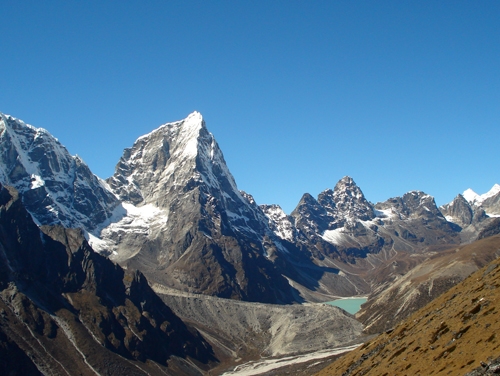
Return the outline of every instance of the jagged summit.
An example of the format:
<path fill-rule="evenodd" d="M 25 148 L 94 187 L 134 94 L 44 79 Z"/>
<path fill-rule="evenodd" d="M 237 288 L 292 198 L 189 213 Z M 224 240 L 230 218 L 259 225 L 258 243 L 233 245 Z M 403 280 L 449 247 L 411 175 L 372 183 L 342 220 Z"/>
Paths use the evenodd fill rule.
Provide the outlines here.
<path fill-rule="evenodd" d="M 120 199 L 136 204 L 143 203 L 158 203 L 159 195 L 165 195 L 170 190 L 180 186 L 187 186 L 191 188 L 202 185 L 207 185 L 214 189 L 223 190 L 228 186 L 235 196 L 240 196 L 233 177 L 227 167 L 222 153 L 212 134 L 207 130 L 202 115 L 198 112 L 193 112 L 186 119 L 166 124 L 147 134 L 138 138 L 131 148 L 126 148 L 116 167 L 114 175 L 107 180 L 110 186 Z"/>
<path fill-rule="evenodd" d="M 183 120 L 165 124 L 138 139 L 131 148 L 125 149 L 113 176 L 106 181 L 114 193 L 122 201 L 126 212 L 122 217 L 101 231 L 101 249 L 111 253 L 113 260 L 141 269 L 156 267 L 152 279 L 162 283 L 196 292 L 203 292 L 224 297 L 235 297 L 247 300 L 260 300 L 288 302 L 293 301 L 294 296 L 287 282 L 270 259 L 276 256 L 276 250 L 287 253 L 281 241 L 270 228 L 267 218 L 250 195 L 239 191 L 214 137 L 207 129 L 200 113 L 194 112 Z"/>
<path fill-rule="evenodd" d="M 486 200 L 499 194 L 500 192 L 500 185 L 498 184 L 494 184 L 492 188 L 486 193 L 481 195 L 478 194 L 470 188 L 465 191 L 464 191 L 463 195 L 466 200 L 471 204 L 474 204 L 479 205 L 485 201 Z"/>
<path fill-rule="evenodd" d="M 116 198 L 106 188 L 104 182 L 94 175 L 80 157 L 71 156 L 65 147 L 44 128 L 36 128 L 8 115 L 0 114 L 0 181 L 4 184 L 15 187 L 20 193 L 24 204 L 37 222 L 43 224 L 62 224 L 68 227 L 81 227 L 88 231 L 95 229 L 97 225 L 110 217 L 113 210 L 118 204 Z"/>
<path fill-rule="evenodd" d="M 337 183 L 333 191 L 333 201 L 335 202 L 338 213 L 343 215 L 347 220 L 352 219 L 366 220 L 373 219 L 375 216 L 372 205 L 367 201 L 363 193 L 351 177 L 345 176 Z"/>
<path fill-rule="evenodd" d="M 448 221 L 452 222 L 457 224 L 463 228 L 471 224 L 473 219 L 474 213 L 469 202 L 462 194 L 458 194 L 451 203 L 442 206 L 440 209 L 443 214 Z"/>

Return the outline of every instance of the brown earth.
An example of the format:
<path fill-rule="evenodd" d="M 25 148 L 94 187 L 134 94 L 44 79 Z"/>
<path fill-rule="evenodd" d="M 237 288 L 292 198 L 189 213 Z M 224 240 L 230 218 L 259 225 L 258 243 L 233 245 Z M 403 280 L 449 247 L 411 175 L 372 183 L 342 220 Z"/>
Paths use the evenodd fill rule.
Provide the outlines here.
<path fill-rule="evenodd" d="M 500 261 L 496 259 L 412 315 L 394 329 L 382 334 L 336 361 L 319 373 L 320 376 L 333 375 L 464 375 L 478 368 L 487 368 L 487 364 L 500 355 L 500 339 L 498 333 L 500 329 Z"/>
<path fill-rule="evenodd" d="M 466 245 L 449 247 L 442 249 L 432 249 L 419 255 L 406 255 L 400 254 L 395 259 L 389 261 L 386 267 L 381 269 L 381 274 L 389 276 L 392 269 L 397 270 L 406 265 L 410 265 L 412 259 L 419 259 L 419 264 L 401 276 L 396 277 L 386 289 L 373 292 L 356 317 L 366 326 L 364 332 L 371 334 L 377 334 L 393 328 L 397 324 L 461 281 L 474 272 L 500 256 L 500 235 L 495 235 Z"/>

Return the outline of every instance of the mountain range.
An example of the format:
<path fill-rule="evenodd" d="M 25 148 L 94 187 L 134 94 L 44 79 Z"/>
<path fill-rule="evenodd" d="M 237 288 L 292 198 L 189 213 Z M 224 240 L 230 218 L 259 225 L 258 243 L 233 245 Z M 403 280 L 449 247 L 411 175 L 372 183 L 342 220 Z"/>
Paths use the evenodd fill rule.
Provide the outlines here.
<path fill-rule="evenodd" d="M 37 224 L 82 228 L 89 242 L 95 250 L 127 268 L 139 269 L 153 282 L 185 291 L 241 300 L 274 303 L 288 303 L 306 301 L 323 301 L 328 297 L 368 294 L 391 279 L 390 275 L 381 283 L 378 273 L 396 253 L 413 254 L 423 252 L 434 246 L 471 242 L 500 215 L 500 190 L 498 185 L 482 197 L 469 190 L 438 209 L 432 196 L 420 191 L 413 191 L 377 204 L 369 203 L 351 177 L 343 177 L 333 188 L 321 192 L 316 199 L 306 192 L 291 215 L 286 215 L 278 205 L 257 205 L 251 195 L 239 190 L 216 141 L 198 111 L 180 121 L 165 124 L 136 140 L 133 146 L 125 149 L 113 176 L 104 181 L 93 174 L 81 158 L 72 155 L 46 130 L 33 127 L 7 115 L 0 115 L 0 182 L 18 189 L 24 204 Z"/>
<path fill-rule="evenodd" d="M 346 296 L 370 296 L 357 317 L 365 326 L 365 334 L 387 330 L 497 256 L 498 248 L 485 246 L 500 230 L 500 185 L 481 196 L 469 189 L 449 203 L 438 208 L 432 195 L 415 190 L 373 205 L 349 175 L 315 197 L 306 192 L 290 215 L 276 205 L 258 205 L 250 194 L 239 190 L 217 143 L 198 111 L 184 119 L 160 126 L 125 149 L 112 177 L 104 180 L 94 175 L 82 159 L 71 155 L 63 145 L 47 131 L 0 112 L 0 234 L 1 282 L 0 358 L 19 373 L 72 374 L 76 366 L 82 373 L 175 374 L 199 375 L 212 369 L 222 370 L 243 359 L 256 360 L 263 354 L 274 356 L 320 350 L 327 346 L 346 346 L 363 340 L 360 323 L 336 308 L 315 304 Z M 318 325 L 332 330 L 331 334 L 321 332 Z"/>

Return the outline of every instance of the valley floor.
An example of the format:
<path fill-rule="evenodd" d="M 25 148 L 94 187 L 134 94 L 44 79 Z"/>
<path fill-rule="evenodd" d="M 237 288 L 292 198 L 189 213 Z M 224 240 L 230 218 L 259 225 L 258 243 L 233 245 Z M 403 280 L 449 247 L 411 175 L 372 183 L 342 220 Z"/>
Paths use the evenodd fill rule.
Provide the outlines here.
<path fill-rule="evenodd" d="M 362 345 L 362 343 L 352 345 L 339 347 L 331 349 L 312 352 L 313 353 L 304 354 L 293 356 L 288 356 L 276 358 L 265 358 L 236 366 L 233 370 L 223 373 L 222 376 L 243 376 L 264 375 L 270 372 L 275 375 L 279 372 L 280 369 L 288 369 L 291 365 L 295 371 L 296 367 L 307 362 L 309 368 L 310 367 L 316 365 L 315 360 L 321 360 L 322 365 L 325 358 L 330 358 L 353 350 Z"/>
<path fill-rule="evenodd" d="M 251 375 L 264 374 L 274 370 L 302 364 L 308 364 L 320 359 L 325 360 L 340 353 L 354 349 L 367 339 L 362 333 L 363 325 L 352 316 L 337 307 L 322 303 L 310 303 L 287 305 L 279 305 L 245 302 L 187 293 L 154 284 L 154 289 L 168 306 L 180 317 L 194 326 L 212 346 L 217 357 L 221 361 L 220 366 L 211 371 L 212 375 L 224 374 L 229 375 Z"/>

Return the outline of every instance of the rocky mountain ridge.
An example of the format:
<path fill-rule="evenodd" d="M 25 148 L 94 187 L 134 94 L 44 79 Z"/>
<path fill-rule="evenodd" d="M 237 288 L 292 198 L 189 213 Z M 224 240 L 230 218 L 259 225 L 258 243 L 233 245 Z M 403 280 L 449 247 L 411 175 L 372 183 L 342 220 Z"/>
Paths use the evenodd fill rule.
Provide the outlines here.
<path fill-rule="evenodd" d="M 59 375 L 78 374 L 141 375 L 152 374 L 199 375 L 217 362 L 209 345 L 193 328 L 188 326 L 171 311 L 152 290 L 143 275 L 137 271 L 126 271 L 91 249 L 80 230 L 68 229 L 58 226 L 36 226 L 25 209 L 16 190 L 0 186 L 0 355 L 3 370 L 8 370 L 10 374 L 36 375 L 43 374 Z"/>
<path fill-rule="evenodd" d="M 100 224 L 110 218 L 114 209 L 119 205 L 119 201 L 109 190 L 104 182 L 93 174 L 83 160 L 77 156 L 71 156 L 64 146 L 46 130 L 28 125 L 20 120 L 0 113 L 0 182 L 5 185 L 13 186 L 18 190 L 28 210 L 39 224 L 60 224 L 66 227 L 79 227 L 91 232 Z"/>
<path fill-rule="evenodd" d="M 27 125 L 16 119 L 2 115 L 0 129 L 2 141 L 0 153 L 0 177 L 3 182 L 19 188 L 24 203 L 39 224 L 59 224 L 83 228 L 90 242 L 95 249 L 124 266 L 141 270 L 154 282 L 182 290 L 242 300 L 281 303 L 327 300 L 332 297 L 365 294 L 391 281 L 392 276 L 381 282 L 377 271 L 399 252 L 420 253 L 433 246 L 474 240 L 489 222 L 488 232 L 494 231 L 489 216 L 476 209 L 475 222 L 467 227 L 448 221 L 441 212 L 451 213 L 467 222 L 466 202 L 455 206 L 459 209 L 437 208 L 432 196 L 416 191 L 374 205 L 366 200 L 361 190 L 350 177 L 344 177 L 335 186 L 320 193 L 317 199 L 306 193 L 293 212 L 288 216 L 276 205 L 257 205 L 250 195 L 238 189 L 214 137 L 207 129 L 201 114 L 194 112 L 184 120 L 165 124 L 137 140 L 131 148 L 125 149 L 113 176 L 105 182 L 93 175 L 79 158 L 70 156 L 62 145 L 47 132 Z M 493 194 L 480 201 L 494 207 L 497 195 Z"/>

